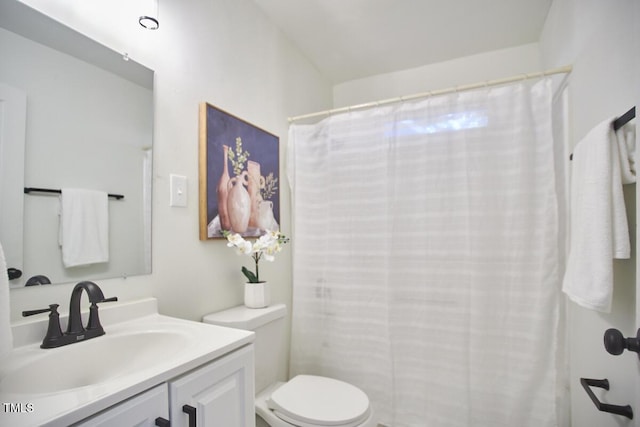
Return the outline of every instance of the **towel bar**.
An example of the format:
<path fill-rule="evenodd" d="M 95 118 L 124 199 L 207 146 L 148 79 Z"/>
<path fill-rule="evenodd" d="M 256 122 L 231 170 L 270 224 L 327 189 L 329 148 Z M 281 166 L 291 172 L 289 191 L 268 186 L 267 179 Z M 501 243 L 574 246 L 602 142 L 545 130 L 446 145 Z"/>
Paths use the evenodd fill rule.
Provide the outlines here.
<path fill-rule="evenodd" d="M 636 107 L 634 106 L 626 112 L 621 116 L 614 120 L 612 126 L 615 132 L 617 131 L 630 121 L 636 117 Z M 573 153 L 571 153 L 568 160 L 573 160 Z"/>
<path fill-rule="evenodd" d="M 48 193 L 61 194 L 61 190 L 59 189 L 49 189 L 43 188 L 29 187 L 25 187 L 24 189 L 24 193 L 27 194 L 34 192 L 41 192 Z M 109 193 L 107 197 L 114 198 L 120 200 L 124 198 L 124 195 L 118 194 L 113 194 Z"/>
<path fill-rule="evenodd" d="M 613 122 L 613 127 L 615 131 L 619 130 L 619 129 L 631 120 L 635 118 L 636 116 L 636 110 L 635 106 L 629 110 Z"/>
<path fill-rule="evenodd" d="M 583 387 L 599 411 L 611 413 L 624 416 L 630 419 L 633 419 L 633 411 L 631 405 L 623 405 L 625 406 L 608 404 L 600 402 L 593 392 L 590 388 L 591 386 L 606 389 L 604 390 L 609 390 L 609 383 L 607 379 L 598 380 L 594 379 L 581 378 L 580 381 Z"/>

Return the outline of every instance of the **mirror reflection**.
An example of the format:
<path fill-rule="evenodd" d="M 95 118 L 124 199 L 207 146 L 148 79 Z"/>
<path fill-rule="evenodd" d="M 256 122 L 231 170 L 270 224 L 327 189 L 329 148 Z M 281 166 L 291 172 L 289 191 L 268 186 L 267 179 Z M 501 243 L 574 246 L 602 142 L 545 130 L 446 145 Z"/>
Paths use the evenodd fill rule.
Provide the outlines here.
<path fill-rule="evenodd" d="M 0 241 L 4 250 L 8 268 L 13 268 L 11 288 L 22 288 L 31 278 L 34 283 L 63 283 L 151 273 L 151 180 L 153 109 L 153 71 L 105 47 L 16 1 L 2 1 L 0 8 L 0 150 Z M 101 220 L 100 227 L 106 227 L 108 257 L 97 262 L 88 262 L 73 266 L 65 265 L 61 248 L 61 200 L 57 190 L 80 189 L 123 195 L 122 199 L 109 196 L 106 206 L 107 221 Z M 89 240 L 88 233 L 77 233 L 65 236 L 66 241 Z M 85 211 L 85 221 L 95 221 L 93 217 Z M 54 190 L 25 192 L 25 188 Z"/>

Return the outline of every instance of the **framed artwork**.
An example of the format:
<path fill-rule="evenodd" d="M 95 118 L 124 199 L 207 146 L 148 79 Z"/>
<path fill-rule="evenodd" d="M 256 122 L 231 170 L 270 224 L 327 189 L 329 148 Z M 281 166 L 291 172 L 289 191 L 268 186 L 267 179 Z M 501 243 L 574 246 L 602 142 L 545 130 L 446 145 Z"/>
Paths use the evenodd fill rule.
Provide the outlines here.
<path fill-rule="evenodd" d="M 279 138 L 208 103 L 201 103 L 199 113 L 199 211 L 200 223 L 199 232 L 200 240 L 222 238 L 224 230 L 238 233 L 245 237 L 257 237 L 264 234 L 266 230 L 279 230 L 280 218 L 279 165 Z"/>

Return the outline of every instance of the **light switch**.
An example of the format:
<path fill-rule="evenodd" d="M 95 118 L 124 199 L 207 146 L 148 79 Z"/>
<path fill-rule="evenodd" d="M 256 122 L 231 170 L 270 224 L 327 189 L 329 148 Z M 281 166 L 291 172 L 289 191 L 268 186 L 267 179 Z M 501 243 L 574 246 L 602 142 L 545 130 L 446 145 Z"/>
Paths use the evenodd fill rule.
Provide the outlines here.
<path fill-rule="evenodd" d="M 170 174 L 170 206 L 175 207 L 187 207 L 187 179 L 185 176 Z"/>

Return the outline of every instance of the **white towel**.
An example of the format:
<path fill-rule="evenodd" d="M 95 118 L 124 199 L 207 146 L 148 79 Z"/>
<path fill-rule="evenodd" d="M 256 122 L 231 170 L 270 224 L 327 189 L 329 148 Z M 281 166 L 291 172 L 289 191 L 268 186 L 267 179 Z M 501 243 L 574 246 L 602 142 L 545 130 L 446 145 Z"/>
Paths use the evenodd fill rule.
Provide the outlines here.
<path fill-rule="evenodd" d="M 59 236 L 64 266 L 69 267 L 108 262 L 109 258 L 108 196 L 106 192 L 90 190 L 64 188 L 62 192 L 60 206 L 60 231 Z"/>
<path fill-rule="evenodd" d="M 635 149 L 636 145 L 635 126 L 634 124 L 628 124 L 619 129 L 615 134 L 617 144 L 621 173 L 622 183 L 625 184 L 636 183 L 635 157 Z"/>
<path fill-rule="evenodd" d="M 10 320 L 10 301 L 9 282 L 6 261 L 2 247 L 0 244 L 0 357 L 4 356 L 12 350 L 13 342 Z"/>
<path fill-rule="evenodd" d="M 568 261 L 563 284 L 563 290 L 571 300 L 584 307 L 603 312 L 610 312 L 613 287 L 613 258 L 630 258 L 630 241 L 622 187 L 624 170 L 626 183 L 634 173 L 633 164 L 629 162 L 628 145 L 620 130 L 617 136 L 612 127 L 613 117 L 601 123 L 592 129 L 574 148 L 572 166 L 570 244 Z"/>

